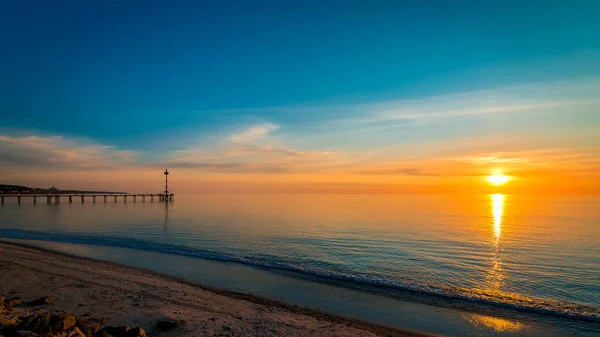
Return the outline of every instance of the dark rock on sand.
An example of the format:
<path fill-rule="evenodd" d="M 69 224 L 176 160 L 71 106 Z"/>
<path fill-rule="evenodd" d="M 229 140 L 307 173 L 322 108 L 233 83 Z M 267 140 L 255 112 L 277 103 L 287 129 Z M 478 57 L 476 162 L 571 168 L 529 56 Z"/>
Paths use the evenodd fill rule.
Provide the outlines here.
<path fill-rule="evenodd" d="M 58 335 L 59 336 L 63 336 L 65 331 L 75 326 L 76 322 L 76 316 L 69 314 L 51 315 L 49 314 L 43 314 L 39 315 L 33 315 L 23 318 L 19 324 L 12 330 L 21 331 L 30 331 L 39 334 L 48 334 L 52 336 Z"/>
<path fill-rule="evenodd" d="M 4 297 L 0 297 L 0 315 L 4 315 L 12 313 L 12 309 L 11 306 L 6 303 Z"/>
<path fill-rule="evenodd" d="M 32 315 L 27 317 L 23 319 L 21 323 L 18 327 L 18 330 L 22 330 L 31 331 L 37 333 L 50 333 L 50 328 L 51 314 L 42 314 L 40 315 Z"/>
<path fill-rule="evenodd" d="M 8 316 L 12 311 L 12 306 L 21 303 L 20 298 L 12 298 L 6 299 L 0 296 L 0 337 L 100 337 L 146 337 L 145 331 L 140 327 L 131 329 L 125 326 L 119 327 L 109 327 L 99 328 L 109 319 L 104 317 L 100 319 L 85 317 L 77 317 L 71 314 L 66 313 L 60 314 L 38 313 L 34 313 L 27 316 Z M 53 296 L 45 297 L 29 302 L 29 305 L 39 305 L 51 303 L 55 300 Z M 174 322 L 167 322 L 175 326 L 181 325 L 183 321 L 176 321 Z"/>
<path fill-rule="evenodd" d="M 185 325 L 187 323 L 183 320 L 160 320 L 157 322 L 157 326 L 159 329 L 166 330 L 170 330 L 175 328 L 181 326 Z"/>
<path fill-rule="evenodd" d="M 101 325 L 105 323 L 107 319 L 106 318 L 98 319 L 92 318 L 78 317 L 77 320 L 76 324 L 79 329 L 87 336 L 93 336 L 99 330 Z"/>
<path fill-rule="evenodd" d="M 85 333 L 77 327 L 74 326 L 66 330 L 65 329 L 66 336 L 64 337 L 85 337 L 92 336 L 90 333 L 89 335 Z"/>
<path fill-rule="evenodd" d="M 4 299 L 3 300 L 4 304 L 9 306 L 12 307 L 16 305 L 22 304 L 21 303 L 21 299 L 18 297 L 10 297 L 12 298 Z"/>
<path fill-rule="evenodd" d="M 146 334 L 143 328 L 139 327 L 135 327 L 137 328 L 130 329 L 125 335 L 125 337 L 146 337 Z"/>
<path fill-rule="evenodd" d="M 54 301 L 54 297 L 52 296 L 46 296 L 33 301 L 29 302 L 29 305 L 35 306 L 40 305 L 48 304 L 53 302 Z"/>
<path fill-rule="evenodd" d="M 93 337 L 146 337 L 144 329 L 140 327 L 135 328 L 131 329 L 128 327 L 122 326 L 124 327 L 113 327 L 109 326 L 102 329 L 97 332 Z"/>
<path fill-rule="evenodd" d="M 18 316 L 14 316 L 10 318 L 0 318 L 0 331 L 6 329 L 10 329 L 16 327 L 20 322 L 20 320 Z"/>
<path fill-rule="evenodd" d="M 6 305 L 2 303 L 0 303 L 0 315 L 4 315 L 11 314 L 13 311 L 11 307 Z"/>
<path fill-rule="evenodd" d="M 60 315 L 53 315 L 50 320 L 50 330 L 52 333 L 56 333 L 64 331 L 76 325 L 77 319 L 74 315 L 70 314 L 62 314 Z"/>

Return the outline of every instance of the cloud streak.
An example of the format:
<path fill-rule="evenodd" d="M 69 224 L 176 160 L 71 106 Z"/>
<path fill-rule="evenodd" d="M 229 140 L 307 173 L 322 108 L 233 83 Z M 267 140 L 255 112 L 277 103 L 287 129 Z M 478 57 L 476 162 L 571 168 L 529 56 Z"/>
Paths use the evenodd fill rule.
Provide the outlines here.
<path fill-rule="evenodd" d="M 600 83 L 589 81 L 584 83 L 528 86 L 454 94 L 413 100 L 395 100 L 364 104 L 349 104 L 295 108 L 294 113 L 301 114 L 307 111 L 322 113 L 328 117 L 328 121 L 316 123 L 306 116 L 306 128 L 300 129 L 293 121 L 273 123 L 266 117 L 260 117 L 264 122 L 237 128 L 219 126 L 219 130 L 231 130 L 191 142 L 170 144 L 174 150 L 154 153 L 133 151 L 88 140 L 58 136 L 23 135 L 18 137 L 0 135 L 0 169 L 5 177 L 22 168 L 31 168 L 43 172 L 68 170 L 91 171 L 96 170 L 141 172 L 145 168 L 155 169 L 178 168 L 197 177 L 215 176 L 232 181 L 250 179 L 292 181 L 296 184 L 307 182 L 334 182 L 342 184 L 400 184 L 416 186 L 425 181 L 438 182 L 479 177 L 498 167 L 510 174 L 526 177 L 560 175 L 572 177 L 600 175 L 600 147 L 595 132 L 587 135 L 581 128 L 597 126 L 600 121 L 589 107 L 596 107 L 600 102 L 591 94 L 590 83 Z M 544 113 L 554 109 L 554 113 L 547 115 L 574 124 L 570 131 L 560 125 L 554 131 L 547 127 Z M 490 125 L 501 121 L 503 127 L 494 129 L 494 133 L 472 132 L 491 117 Z M 437 133 L 444 133 L 444 123 L 460 120 L 452 125 L 450 136 L 437 138 Z M 513 126 L 523 127 L 521 133 L 514 132 Z M 387 129 L 406 127 L 400 131 Z"/>
<path fill-rule="evenodd" d="M 492 115 L 524 113 L 563 108 L 599 105 L 600 101 L 597 97 L 597 89 L 600 85 L 600 78 L 585 79 L 518 85 L 502 88 L 463 92 L 413 99 L 381 99 L 371 103 L 360 102 L 350 103 L 346 102 L 284 107 L 268 107 L 257 109 L 241 109 L 240 112 L 272 111 L 286 115 L 303 115 L 308 120 L 317 118 L 321 127 L 330 133 L 367 132 L 375 132 L 392 128 L 423 126 L 444 123 L 452 120 L 470 118 L 480 118 Z M 233 138 L 247 139 L 265 135 L 280 127 L 269 123 L 265 123 L 248 130 Z"/>
<path fill-rule="evenodd" d="M 20 165 L 31 167 L 68 169 L 73 168 L 82 168 L 89 169 L 104 168 L 133 163 L 137 155 L 133 151 L 121 150 L 115 147 L 97 144 L 85 140 L 71 139 L 59 136 L 44 137 L 40 136 L 33 136 L 13 137 L 0 135 L 0 162 L 5 164 Z"/>
<path fill-rule="evenodd" d="M 283 144 L 281 137 L 273 140 L 270 136 L 273 132 L 280 129 L 278 125 L 271 123 L 263 123 L 255 125 L 249 126 L 242 130 L 232 134 L 223 136 L 219 146 L 206 147 L 202 144 L 171 152 L 166 164 L 175 167 L 193 168 L 224 173 L 281 173 L 308 172 L 307 166 L 315 164 L 334 154 L 330 150 L 301 150 L 292 148 Z"/>
<path fill-rule="evenodd" d="M 248 128 L 239 133 L 233 134 L 231 137 L 232 141 L 236 143 L 244 143 L 254 141 L 263 138 L 267 136 L 272 132 L 278 129 L 280 125 L 276 125 L 272 123 L 263 123 L 261 124 L 255 125 Z"/>

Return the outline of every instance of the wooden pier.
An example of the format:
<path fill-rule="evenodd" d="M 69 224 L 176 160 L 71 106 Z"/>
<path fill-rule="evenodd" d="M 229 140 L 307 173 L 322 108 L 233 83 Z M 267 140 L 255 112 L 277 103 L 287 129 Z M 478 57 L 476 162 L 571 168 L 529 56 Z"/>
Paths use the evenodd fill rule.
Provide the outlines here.
<path fill-rule="evenodd" d="M 1 205 L 5 205 L 5 199 L 10 198 L 17 198 L 17 204 L 21 204 L 22 198 L 30 198 L 33 204 L 37 204 L 37 198 L 46 198 L 46 204 L 60 204 L 62 200 L 68 200 L 69 204 L 73 203 L 73 199 L 79 200 L 83 204 L 87 200 L 91 199 L 92 203 L 96 203 L 97 198 L 102 198 L 103 203 L 110 202 L 110 197 L 116 204 L 120 198 L 125 204 L 131 196 L 131 202 L 137 202 L 139 197 L 141 202 L 146 202 L 147 197 L 151 203 L 156 199 L 158 201 L 167 203 L 173 201 L 175 195 L 168 191 L 168 178 L 169 172 L 165 168 L 165 189 L 163 193 L 153 194 L 134 194 L 119 192 L 72 191 L 59 191 L 53 187 L 47 190 L 40 190 L 28 192 L 21 194 L 20 190 L 13 190 L 8 194 L 0 193 L 0 201 Z M 15 185 L 8 185 L 6 186 L 19 187 Z"/>
<path fill-rule="evenodd" d="M 96 203 L 98 197 L 105 203 L 109 202 L 111 198 L 114 203 L 117 203 L 119 199 L 126 203 L 127 203 L 129 198 L 133 203 L 137 202 L 139 197 L 141 202 L 151 201 L 152 202 L 156 200 L 162 202 L 171 202 L 174 198 L 174 194 L 21 194 L 7 194 L 3 195 L 0 195 L 0 201 L 3 206 L 5 202 L 5 198 L 16 198 L 18 204 L 21 204 L 22 199 L 31 199 L 32 204 L 36 204 L 38 198 L 46 198 L 46 204 L 60 204 L 62 199 L 69 202 L 67 203 L 73 203 L 73 200 L 80 200 L 80 203 L 85 203 L 86 199 L 89 200 L 91 199 L 92 203 Z"/>

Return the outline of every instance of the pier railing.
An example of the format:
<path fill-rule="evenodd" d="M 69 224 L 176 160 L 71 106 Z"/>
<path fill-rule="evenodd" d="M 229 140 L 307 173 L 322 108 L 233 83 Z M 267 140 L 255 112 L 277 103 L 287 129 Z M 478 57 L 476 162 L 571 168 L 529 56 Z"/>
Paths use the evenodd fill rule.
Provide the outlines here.
<path fill-rule="evenodd" d="M 114 203 L 117 203 L 119 199 L 126 203 L 131 196 L 131 202 L 137 202 L 139 197 L 141 202 L 145 202 L 147 198 L 151 201 L 157 200 L 163 202 L 169 202 L 174 200 L 174 194 L 96 194 L 78 194 L 74 193 L 72 194 L 6 194 L 0 195 L 0 199 L 2 206 L 5 202 L 5 198 L 16 198 L 18 204 L 21 204 L 22 199 L 30 198 L 35 205 L 37 202 L 37 198 L 46 198 L 46 203 L 49 204 L 53 203 L 57 204 L 61 203 L 61 200 L 68 199 L 68 203 L 72 203 L 73 199 L 78 200 L 83 203 L 91 198 L 92 203 L 96 203 L 98 197 L 100 199 L 105 203 L 112 198 Z"/>

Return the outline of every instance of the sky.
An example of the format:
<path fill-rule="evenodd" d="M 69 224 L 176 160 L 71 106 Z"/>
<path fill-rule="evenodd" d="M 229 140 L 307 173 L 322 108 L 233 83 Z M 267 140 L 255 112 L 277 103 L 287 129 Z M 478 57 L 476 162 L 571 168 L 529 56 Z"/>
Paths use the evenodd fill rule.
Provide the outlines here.
<path fill-rule="evenodd" d="M 600 26 L 598 1 L 183 1 L 0 1 L 0 183 L 45 187 L 151 192 L 164 190 L 163 169 L 170 168 L 170 190 L 179 193 L 600 193 Z M 512 177 L 505 186 L 490 186 L 485 178 L 496 171 Z"/>

